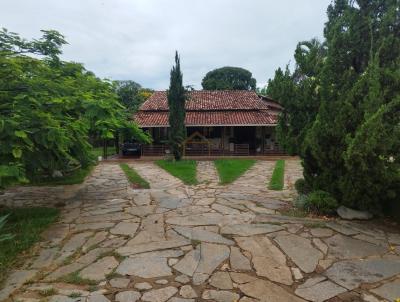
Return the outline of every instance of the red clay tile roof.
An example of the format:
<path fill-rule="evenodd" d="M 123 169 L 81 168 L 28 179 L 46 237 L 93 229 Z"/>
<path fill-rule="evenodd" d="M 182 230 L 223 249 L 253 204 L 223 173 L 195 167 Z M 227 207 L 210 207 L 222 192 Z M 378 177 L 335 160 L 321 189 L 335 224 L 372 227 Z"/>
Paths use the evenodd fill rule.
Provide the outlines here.
<path fill-rule="evenodd" d="M 185 124 L 188 126 L 214 126 L 253 125 L 275 125 L 277 122 L 276 108 L 271 108 L 266 101 L 262 99 L 253 91 L 190 91 L 189 98 L 186 103 L 186 115 Z M 135 114 L 134 119 L 141 127 L 166 127 L 169 125 L 168 118 L 168 108 L 166 92 L 156 92 L 140 107 L 139 111 Z"/>
<path fill-rule="evenodd" d="M 252 110 L 257 109 L 268 109 L 268 105 L 253 91 L 232 91 L 193 91 L 189 92 L 188 99 L 186 102 L 186 110 L 213 110 L 211 111 L 220 110 L 235 110 L 248 109 Z M 167 95 L 165 91 L 159 91 L 154 93 L 147 101 L 142 104 L 140 110 L 144 111 L 153 110 L 168 110 Z"/>
<path fill-rule="evenodd" d="M 187 126 L 221 126 L 246 125 L 250 126 L 263 125 L 275 125 L 277 122 L 277 115 L 273 115 L 262 111 L 229 111 L 225 112 L 221 111 L 215 112 L 206 112 L 192 111 L 186 113 L 185 124 Z M 135 117 L 135 121 L 142 127 L 164 127 L 168 126 L 168 112 L 139 112 Z"/>

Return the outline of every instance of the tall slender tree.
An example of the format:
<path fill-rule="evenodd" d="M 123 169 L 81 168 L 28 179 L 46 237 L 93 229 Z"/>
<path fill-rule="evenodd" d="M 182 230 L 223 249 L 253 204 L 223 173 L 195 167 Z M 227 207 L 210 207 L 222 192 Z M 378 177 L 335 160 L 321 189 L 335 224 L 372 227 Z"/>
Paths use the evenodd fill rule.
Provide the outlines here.
<path fill-rule="evenodd" d="M 169 89 L 167 93 L 169 109 L 169 122 L 170 126 L 169 137 L 169 144 L 172 152 L 176 161 L 182 159 L 182 154 L 183 142 L 186 136 L 185 119 L 186 114 L 185 109 L 186 91 L 182 83 L 183 76 L 181 71 L 180 64 L 180 59 L 177 51 L 175 57 L 175 66 L 173 66 L 170 75 L 170 85 Z"/>

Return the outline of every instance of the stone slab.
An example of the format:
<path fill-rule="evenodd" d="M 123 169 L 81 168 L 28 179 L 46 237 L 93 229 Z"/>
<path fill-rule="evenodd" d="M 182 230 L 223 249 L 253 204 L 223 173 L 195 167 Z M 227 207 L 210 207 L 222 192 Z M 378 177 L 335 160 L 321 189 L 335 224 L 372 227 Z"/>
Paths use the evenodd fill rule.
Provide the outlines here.
<path fill-rule="evenodd" d="M 282 230 L 284 230 L 284 227 L 278 225 L 266 224 L 237 224 L 235 225 L 228 225 L 221 228 L 221 234 L 226 234 L 242 236 L 250 236 L 275 232 Z"/>
<path fill-rule="evenodd" d="M 344 206 L 340 206 L 337 210 L 338 215 L 343 219 L 352 220 L 368 220 L 372 218 L 373 216 L 372 214 L 366 211 L 360 211 L 349 208 Z"/>
<path fill-rule="evenodd" d="M 264 280 L 258 279 L 249 283 L 241 284 L 237 287 L 247 296 L 258 299 L 264 302 L 304 302 L 306 301 L 288 292 L 281 287 L 271 282 Z"/>
<path fill-rule="evenodd" d="M 307 287 L 298 288 L 295 292 L 295 294 L 307 300 L 315 302 L 322 302 L 327 300 L 347 291 L 346 289 L 328 280 L 326 281 L 320 282 L 311 286 Z"/>
<path fill-rule="evenodd" d="M 271 240 L 265 236 L 256 236 L 254 237 L 239 237 L 235 238 L 236 241 L 241 248 L 250 252 L 252 256 L 252 261 L 257 275 L 265 277 L 272 281 L 278 282 L 283 284 L 290 285 L 293 283 L 292 276 L 290 268 L 286 264 L 286 257 L 276 246 L 272 244 Z"/>
<path fill-rule="evenodd" d="M 235 247 L 231 247 L 230 260 L 230 264 L 232 269 L 238 271 L 251 271 L 251 269 L 250 260 L 242 254 L 239 248 Z"/>
<path fill-rule="evenodd" d="M 379 287 L 375 288 L 371 290 L 370 291 L 375 294 L 390 301 L 395 301 L 395 300 L 400 298 L 400 279 L 397 279 L 390 282 L 386 283 Z"/>
<path fill-rule="evenodd" d="M 312 246 L 310 240 L 296 235 L 291 234 L 286 236 L 279 236 L 274 239 L 279 245 L 286 255 L 288 255 L 303 272 L 309 273 L 313 272 L 318 264 L 318 261 L 323 258 L 323 253 Z"/>
<path fill-rule="evenodd" d="M 238 294 L 230 291 L 210 290 L 205 290 L 202 295 L 202 298 L 206 300 L 212 300 L 218 302 L 233 302 L 237 301 L 240 297 Z"/>
<path fill-rule="evenodd" d="M 352 290 L 364 283 L 374 283 L 398 274 L 400 274 L 400 261 L 397 257 L 393 259 L 369 259 L 361 260 L 343 261 L 334 263 L 325 273 L 327 277 L 336 283 L 350 290 Z"/>
<path fill-rule="evenodd" d="M 82 278 L 91 280 L 100 281 L 105 279 L 107 274 L 111 273 L 118 265 L 119 264 L 117 260 L 112 256 L 107 256 L 95 262 L 82 270 L 79 274 Z"/>
<path fill-rule="evenodd" d="M 53 248 L 43 249 L 35 260 L 31 266 L 31 268 L 36 269 L 42 269 L 47 267 L 51 265 L 56 256 L 58 250 L 59 249 L 55 247 Z"/>
<path fill-rule="evenodd" d="M 233 286 L 232 281 L 228 272 L 215 272 L 211 277 L 209 281 L 210 285 L 211 285 L 216 288 L 224 290 L 228 290 L 233 289 Z"/>
<path fill-rule="evenodd" d="M 152 278 L 168 276 L 172 275 L 171 268 L 168 266 L 166 258 L 154 257 L 143 257 L 139 258 L 128 258 L 122 261 L 118 267 L 116 271 L 118 274 L 125 275 L 135 276 L 143 278 Z"/>
<path fill-rule="evenodd" d="M 338 234 L 330 238 L 324 240 L 327 244 L 329 248 L 329 255 L 341 259 L 348 259 L 363 258 L 368 256 L 379 255 L 386 253 L 387 249 L 384 247 L 380 246 L 360 240 Z"/>
<path fill-rule="evenodd" d="M 132 246 L 127 246 L 121 247 L 116 250 L 117 253 L 123 256 L 127 256 L 151 251 L 169 249 L 183 246 L 192 244 L 189 240 L 170 240 L 166 241 L 163 241 L 155 242 L 140 244 Z"/>
<path fill-rule="evenodd" d="M 137 230 L 139 225 L 138 223 L 123 222 L 119 222 L 115 227 L 110 230 L 110 233 L 116 235 L 122 235 L 129 236 L 133 237 Z"/>
<path fill-rule="evenodd" d="M 164 302 L 166 301 L 173 296 L 178 292 L 178 289 L 174 287 L 170 286 L 167 287 L 153 290 L 147 292 L 143 294 L 142 299 L 142 301 L 149 302 Z"/>
<path fill-rule="evenodd" d="M 230 254 L 230 250 L 228 246 L 214 244 L 208 243 L 201 243 L 200 248 L 200 259 L 199 264 L 196 270 L 197 273 L 201 273 L 210 275 L 220 264 L 228 258 Z"/>
<path fill-rule="evenodd" d="M 27 281 L 34 277 L 37 272 L 37 270 L 18 270 L 11 273 L 8 278 L 5 282 L 2 289 L 0 291 L 0 301 L 3 301 L 9 297 L 14 291 L 20 287 Z"/>
<path fill-rule="evenodd" d="M 216 233 L 205 230 L 197 229 L 186 227 L 178 226 L 180 227 L 174 227 L 173 229 L 180 234 L 185 237 L 191 240 L 195 240 L 207 242 L 212 243 L 217 243 L 229 245 L 234 245 L 234 241 L 227 239 L 220 235 Z"/>
<path fill-rule="evenodd" d="M 114 278 L 109 281 L 109 282 L 112 287 L 119 288 L 125 288 L 129 285 L 130 281 L 130 279 L 126 278 Z"/>
<path fill-rule="evenodd" d="M 124 291 L 116 294 L 115 299 L 115 301 L 122 302 L 135 302 L 139 300 L 141 296 L 141 295 L 139 292 L 135 291 Z"/>
<path fill-rule="evenodd" d="M 188 276 L 193 276 L 193 275 L 197 268 L 200 260 L 200 248 L 196 249 L 188 252 L 177 264 L 173 266 L 175 270 L 176 270 Z"/>

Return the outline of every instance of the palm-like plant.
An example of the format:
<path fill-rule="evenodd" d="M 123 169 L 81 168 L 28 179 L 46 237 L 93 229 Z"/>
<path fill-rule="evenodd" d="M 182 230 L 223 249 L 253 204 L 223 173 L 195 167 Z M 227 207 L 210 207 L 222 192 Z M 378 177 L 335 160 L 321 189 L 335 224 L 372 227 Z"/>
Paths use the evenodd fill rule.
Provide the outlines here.
<path fill-rule="evenodd" d="M 9 240 L 13 238 L 15 236 L 11 234 L 0 234 L 0 242 L 7 240 Z M 6 223 L 6 221 L 9 215 L 5 215 L 5 216 L 0 217 L 0 233 L 1 231 L 4 227 Z"/>

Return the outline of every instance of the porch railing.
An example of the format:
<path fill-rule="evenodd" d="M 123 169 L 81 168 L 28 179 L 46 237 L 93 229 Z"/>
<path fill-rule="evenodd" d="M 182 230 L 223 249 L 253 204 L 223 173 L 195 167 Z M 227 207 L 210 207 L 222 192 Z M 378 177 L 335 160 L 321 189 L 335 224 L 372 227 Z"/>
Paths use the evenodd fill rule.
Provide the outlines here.
<path fill-rule="evenodd" d="M 239 156 L 241 155 L 245 156 L 250 154 L 249 144 L 234 144 L 234 154 Z"/>
<path fill-rule="evenodd" d="M 261 155 L 283 155 L 287 153 L 283 150 L 277 145 L 270 148 L 266 148 L 260 152 L 251 151 L 249 144 L 234 144 L 233 149 L 229 150 L 224 149 L 206 144 L 190 143 L 186 145 L 185 152 L 185 156 L 238 156 Z M 157 145 L 142 145 L 142 156 L 166 156 L 166 151 L 170 148 L 166 145 L 159 144 Z"/>
<path fill-rule="evenodd" d="M 142 156 L 161 156 L 165 155 L 165 152 L 167 148 L 166 145 L 161 145 L 143 145 L 142 148 Z"/>

